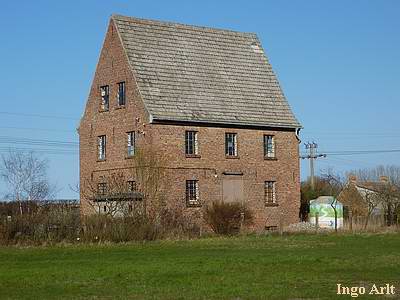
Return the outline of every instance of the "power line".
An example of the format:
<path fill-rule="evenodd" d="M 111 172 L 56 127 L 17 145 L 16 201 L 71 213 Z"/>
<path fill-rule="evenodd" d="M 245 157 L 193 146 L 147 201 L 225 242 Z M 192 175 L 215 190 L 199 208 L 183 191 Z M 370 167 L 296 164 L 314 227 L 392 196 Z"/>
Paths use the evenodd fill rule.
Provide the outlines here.
<path fill-rule="evenodd" d="M 326 154 L 329 156 L 348 155 L 363 155 L 370 154 L 389 153 L 396 153 L 400 152 L 400 149 L 384 149 L 380 150 L 347 150 L 329 151 L 325 151 L 325 155 Z M 306 153 L 302 153 L 302 155 L 306 155 Z"/>
<path fill-rule="evenodd" d="M 39 148 L 29 148 L 9 147 L 0 147 L 0 153 L 17 152 L 35 152 L 45 154 L 52 154 L 71 155 L 78 155 L 78 151 L 70 150 L 57 149 Z"/>
<path fill-rule="evenodd" d="M 350 139 L 350 141 L 365 142 L 373 142 L 375 143 L 377 139 L 381 140 L 390 141 L 396 140 L 397 141 L 400 137 L 400 135 L 396 135 L 378 136 L 350 136 L 352 135 L 346 136 L 330 136 L 312 135 L 317 138 L 319 139 L 317 140 L 328 141 L 346 141 L 346 144 Z M 307 136 L 307 138 L 302 138 L 305 140 L 311 138 Z"/>
<path fill-rule="evenodd" d="M 69 133 L 76 132 L 76 130 L 64 130 L 60 129 L 42 128 L 38 128 L 24 127 L 20 127 L 4 126 L 0 126 L 0 129 L 9 129 L 22 130 L 37 131 L 41 131 L 58 132 L 64 132 Z"/>
<path fill-rule="evenodd" d="M 354 150 L 336 151 L 329 151 L 325 152 L 330 156 L 347 155 L 361 155 L 370 154 L 389 153 L 399 153 L 400 151 L 400 149 L 389 149 L 387 150 Z"/>
<path fill-rule="evenodd" d="M 343 159 L 342 157 L 327 157 L 327 161 L 331 163 L 332 164 L 338 164 L 342 165 L 359 167 L 363 167 L 371 165 L 371 162 L 364 162 L 356 160 Z"/>
<path fill-rule="evenodd" d="M 0 114 L 7 115 L 17 116 L 30 117 L 42 118 L 59 119 L 74 120 L 76 121 L 80 119 L 78 118 L 67 116 L 60 116 L 50 115 L 32 114 L 20 113 L 10 112 L 0 111 Z"/>
<path fill-rule="evenodd" d="M 328 136 L 335 135 L 342 135 L 340 136 L 346 135 L 350 135 L 357 136 L 361 135 L 370 136 L 400 136 L 399 132 L 398 130 L 390 131 L 385 130 L 385 133 L 382 133 L 382 131 L 378 132 L 373 132 L 369 131 L 365 132 L 358 131 L 342 131 L 344 132 L 336 131 L 303 131 L 305 132 L 301 134 L 304 135 L 310 135 L 308 134 L 317 135 L 330 135 Z"/>
<path fill-rule="evenodd" d="M 63 147 L 74 147 L 74 148 L 79 146 L 78 142 L 57 141 L 51 140 L 34 139 L 24 138 L 17 138 L 4 136 L 0 136 L 0 143 L 20 145 L 42 146 Z"/>

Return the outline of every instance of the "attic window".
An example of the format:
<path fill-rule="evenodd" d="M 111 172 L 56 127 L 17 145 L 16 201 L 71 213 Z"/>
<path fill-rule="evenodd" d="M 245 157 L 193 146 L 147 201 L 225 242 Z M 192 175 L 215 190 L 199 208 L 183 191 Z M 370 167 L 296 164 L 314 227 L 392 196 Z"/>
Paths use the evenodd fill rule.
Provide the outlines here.
<path fill-rule="evenodd" d="M 108 111 L 109 109 L 109 86 L 107 85 L 100 87 L 101 101 L 101 110 L 104 111 Z"/>
<path fill-rule="evenodd" d="M 118 106 L 124 106 L 126 102 L 125 99 L 125 82 L 120 82 L 118 83 L 118 87 L 117 102 Z"/>

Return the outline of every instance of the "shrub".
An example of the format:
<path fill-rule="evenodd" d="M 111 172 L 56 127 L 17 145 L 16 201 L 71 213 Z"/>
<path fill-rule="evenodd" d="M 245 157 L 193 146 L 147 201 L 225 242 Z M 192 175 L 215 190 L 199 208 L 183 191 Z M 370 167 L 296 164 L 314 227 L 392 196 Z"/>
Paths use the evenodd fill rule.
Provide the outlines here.
<path fill-rule="evenodd" d="M 88 242 L 102 242 L 106 241 L 113 242 L 142 241 L 147 240 L 147 241 L 166 238 L 177 238 L 198 236 L 200 231 L 198 226 L 194 223 L 180 209 L 162 208 L 155 214 L 148 215 L 138 212 L 133 212 L 131 215 L 122 217 L 112 217 L 108 215 L 93 215 L 84 218 L 82 224 L 81 240 Z"/>
<path fill-rule="evenodd" d="M 248 225 L 252 224 L 253 220 L 253 213 L 244 205 L 240 203 L 236 202 L 231 203 L 225 202 L 214 202 L 209 206 L 207 206 L 205 210 L 204 217 L 206 222 L 216 234 L 228 235 L 237 234 L 240 230 L 241 225 Z"/>
<path fill-rule="evenodd" d="M 161 228 L 163 238 L 189 238 L 196 237 L 200 236 L 200 226 L 196 221 L 196 217 L 193 217 L 193 215 L 184 213 L 183 207 L 166 208 L 166 207 L 160 210 L 159 218 L 159 225 L 162 229 Z"/>
<path fill-rule="evenodd" d="M 200 232 L 200 227 L 190 215 L 185 214 L 183 208 L 169 208 L 162 206 L 154 212 L 145 214 L 141 209 L 135 210 L 128 215 L 118 217 L 102 214 L 97 214 L 84 217 L 79 215 L 79 208 L 76 203 L 37 202 L 33 203 L 21 202 L 21 204 L 17 202 L 0 205 L 0 245 L 56 243 L 61 242 L 112 242 L 145 241 L 168 238 L 189 238 L 199 236 Z"/>
<path fill-rule="evenodd" d="M 52 242 L 71 241 L 75 240 L 78 235 L 80 223 L 79 216 L 79 210 L 77 204 L 72 202 L 38 202 L 30 203 L 26 202 L 16 203 L 4 203 L 0 212 L 0 243 L 5 245 L 10 244 L 22 243 L 29 244 L 39 244 L 43 242 Z"/>

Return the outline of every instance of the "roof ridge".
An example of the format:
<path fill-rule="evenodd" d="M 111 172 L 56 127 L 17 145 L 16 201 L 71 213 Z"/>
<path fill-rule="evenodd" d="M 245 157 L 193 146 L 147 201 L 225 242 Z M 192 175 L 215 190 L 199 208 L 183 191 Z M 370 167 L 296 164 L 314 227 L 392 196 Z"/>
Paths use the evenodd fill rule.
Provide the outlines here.
<path fill-rule="evenodd" d="M 229 29 L 221 28 L 217 28 L 213 27 L 196 25 L 188 24 L 181 23 L 173 21 L 168 21 L 152 19 L 148 19 L 129 16 L 126 16 L 118 14 L 112 14 L 110 18 L 114 19 L 135 21 L 137 22 L 150 24 L 169 25 L 176 25 L 190 29 L 196 29 L 221 32 L 233 33 L 246 36 L 251 35 L 257 38 L 257 34 L 254 32 L 246 32 Z"/>

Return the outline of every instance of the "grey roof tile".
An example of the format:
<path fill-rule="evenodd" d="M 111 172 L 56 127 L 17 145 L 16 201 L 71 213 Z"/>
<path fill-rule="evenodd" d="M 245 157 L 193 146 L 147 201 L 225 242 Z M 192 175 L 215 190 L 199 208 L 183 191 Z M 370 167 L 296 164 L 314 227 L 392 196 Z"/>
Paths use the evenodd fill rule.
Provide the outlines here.
<path fill-rule="evenodd" d="M 293 114 L 258 39 L 256 34 L 194 26 L 113 15 L 112 18 L 121 37 L 123 45 L 134 73 L 146 108 L 155 120 L 183 121 L 228 124 L 269 126 L 295 128 L 302 127 Z"/>

